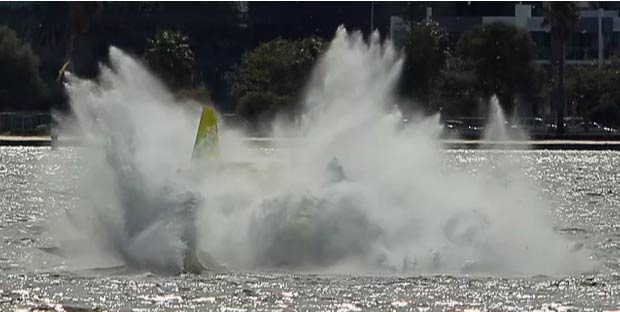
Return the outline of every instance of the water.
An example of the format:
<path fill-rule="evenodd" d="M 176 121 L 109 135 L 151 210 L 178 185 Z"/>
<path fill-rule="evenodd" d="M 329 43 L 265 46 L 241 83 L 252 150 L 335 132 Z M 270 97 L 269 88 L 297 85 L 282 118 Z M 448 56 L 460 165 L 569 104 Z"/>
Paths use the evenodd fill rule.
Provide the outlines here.
<path fill-rule="evenodd" d="M 509 135 L 506 130 L 507 120 L 497 97 L 498 96 L 493 95 L 489 102 L 489 114 L 488 118 L 489 122 L 486 124 L 484 138 L 492 140 L 505 140 L 509 139 Z"/>
<path fill-rule="evenodd" d="M 458 311 L 470 308 L 482 310 L 551 310 L 572 307 L 569 311 L 600 311 L 620 308 L 620 212 L 617 208 L 620 203 L 617 181 L 620 177 L 620 156 L 618 152 L 586 151 L 445 151 L 447 165 L 463 168 L 473 174 L 506 157 L 520 161 L 525 174 L 541 189 L 541 196 L 550 201 L 548 208 L 553 220 L 552 228 L 571 241 L 583 243 L 602 264 L 597 273 L 548 276 L 501 277 L 493 274 L 480 276 L 466 275 L 398 273 L 394 275 L 324 273 L 320 274 L 238 270 L 228 273 L 194 275 L 164 276 L 145 273 L 103 272 L 76 268 L 73 261 L 42 251 L 41 247 L 55 246 L 56 242 L 45 231 L 49 219 L 64 214 L 63 208 L 75 205 L 76 189 L 62 184 L 50 185 L 41 177 L 61 174 L 64 170 L 57 164 L 78 166 L 79 150 L 61 148 L 58 152 L 36 147 L 0 147 L 0 162 L 8 169 L 0 174 L 0 231 L 4 242 L 0 246 L 0 304 L 2 311 L 34 307 L 46 304 L 61 304 L 80 307 L 99 307 L 115 311 L 129 311 L 133 309 L 177 309 L 198 311 L 208 309 L 243 308 L 247 310 L 271 310 L 275 309 L 317 311 L 331 310 L 352 311 L 359 310 L 414 310 L 443 311 L 453 308 Z"/>
<path fill-rule="evenodd" d="M 484 133 L 483 139 L 495 141 L 505 141 L 526 140 L 528 135 L 522 130 L 517 128 L 513 128 L 508 121 L 504 112 L 496 95 L 493 95 L 489 100 L 489 106 L 487 122 Z M 504 147 L 511 147 L 508 145 L 504 145 Z"/>
<path fill-rule="evenodd" d="M 2 302 L 11 307 L 59 303 L 120 309 L 234 307 L 324 310 L 477 308 L 519 309 L 616 306 L 618 276 L 617 213 L 613 208 L 615 167 L 600 167 L 615 159 L 615 153 L 574 153 L 478 151 L 445 152 L 440 146 L 438 116 L 421 116 L 403 125 L 393 93 L 402 65 L 401 56 L 375 33 L 366 43 L 358 32 L 350 34 L 342 27 L 317 65 L 302 97 L 307 111 L 297 122 L 279 120 L 272 125 L 274 137 L 294 137 L 294 148 L 255 149 L 244 142 L 242 133 L 223 127 L 218 156 L 193 163 L 190 157 L 199 114 L 198 104 L 178 101 L 143 66 L 116 48 L 110 49 L 110 67 L 104 66 L 97 82 L 70 76 L 67 87 L 77 119 L 63 121 L 63 132 L 82 135 L 83 147 L 54 151 L 32 148 L 3 148 L 3 212 L 3 261 Z M 196 269 L 197 257 L 211 270 L 203 275 L 182 274 Z M 570 197 L 585 192 L 588 205 L 583 207 L 584 198 Z M 598 180 L 577 180 L 595 174 Z M 582 168 L 576 176 L 571 166 Z"/>
<path fill-rule="evenodd" d="M 330 47 L 315 68 L 303 98 L 307 112 L 297 123 L 275 122 L 274 137 L 295 137 L 298 144 L 292 149 L 262 156 L 243 142 L 240 134 L 224 129 L 219 159 L 189 163 L 199 109 L 192 103 L 178 103 L 144 67 L 118 49 L 110 49 L 110 67 L 104 67 L 97 82 L 70 77 L 67 87 L 78 124 L 64 123 L 82 134 L 86 148 L 79 153 L 78 209 L 68 209 L 60 233 L 50 233 L 71 249 L 60 247 L 73 258 L 80 258 L 80 265 L 96 262 L 103 266 L 125 265 L 166 275 L 193 269 L 186 264 L 197 255 L 207 254 L 213 267 L 223 265 L 235 270 L 286 269 L 295 271 L 363 273 L 378 272 L 521 275 L 578 273 L 591 271 L 597 265 L 588 258 L 589 252 L 553 231 L 546 204 L 512 159 L 500 159 L 474 176 L 455 167 L 446 168 L 437 136 L 441 130 L 437 116 L 420 116 L 404 126 L 393 93 L 403 62 L 389 42 L 382 43 L 376 32 L 367 44 L 359 33 L 349 33 L 340 27 Z M 74 168 L 60 165 L 61 174 L 50 182 L 71 185 Z"/>

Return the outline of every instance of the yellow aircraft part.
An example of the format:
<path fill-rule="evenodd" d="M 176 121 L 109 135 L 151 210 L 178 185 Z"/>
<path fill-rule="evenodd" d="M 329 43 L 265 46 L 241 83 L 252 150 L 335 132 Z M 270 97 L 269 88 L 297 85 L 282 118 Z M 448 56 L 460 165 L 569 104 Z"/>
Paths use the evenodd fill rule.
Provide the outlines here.
<path fill-rule="evenodd" d="M 63 66 L 59 69 L 58 74 L 56 80 L 57 81 L 61 81 L 62 78 L 64 74 L 71 62 L 72 61 L 68 61 L 63 64 Z"/>
<path fill-rule="evenodd" d="M 204 105 L 200 121 L 194 146 L 193 157 L 195 159 L 208 157 L 217 155 L 218 151 L 218 139 L 217 114 L 213 108 L 207 105 Z"/>

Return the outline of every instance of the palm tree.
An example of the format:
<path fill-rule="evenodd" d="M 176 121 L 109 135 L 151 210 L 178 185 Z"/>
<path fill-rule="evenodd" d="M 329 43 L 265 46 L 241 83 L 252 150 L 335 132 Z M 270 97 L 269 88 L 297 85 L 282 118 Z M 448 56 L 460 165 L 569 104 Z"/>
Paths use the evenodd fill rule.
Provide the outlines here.
<path fill-rule="evenodd" d="M 95 46 L 98 40 L 97 35 L 93 29 L 100 25 L 102 20 L 103 3 L 95 1 L 87 2 L 74 1 L 68 3 L 68 13 L 69 37 L 66 48 L 66 58 L 72 62 L 69 65 L 72 71 L 77 75 L 91 77 L 96 75 L 97 69 Z"/>
<path fill-rule="evenodd" d="M 559 43 L 560 53 L 552 53 L 552 55 L 557 55 L 557 59 L 553 60 L 553 64 L 557 70 L 553 70 L 557 73 L 556 84 L 557 100 L 556 104 L 557 122 L 557 130 L 558 135 L 563 134 L 564 130 L 565 88 L 565 70 L 566 44 L 572 34 L 578 26 L 580 12 L 575 2 L 548 2 L 546 12 L 542 26 L 551 26 L 552 49 L 559 46 L 552 43 L 555 42 Z"/>

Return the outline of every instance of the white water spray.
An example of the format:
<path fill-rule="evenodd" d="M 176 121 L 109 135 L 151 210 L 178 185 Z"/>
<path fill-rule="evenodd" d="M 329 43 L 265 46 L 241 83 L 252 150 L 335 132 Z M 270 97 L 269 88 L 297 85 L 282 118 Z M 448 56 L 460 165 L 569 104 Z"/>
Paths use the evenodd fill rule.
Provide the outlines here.
<path fill-rule="evenodd" d="M 505 115 L 497 97 L 498 96 L 493 95 L 489 102 L 489 112 L 487 120 L 489 120 L 485 126 L 484 138 L 490 140 L 500 141 L 510 139 L 506 128 L 508 123 L 505 117 Z"/>
<path fill-rule="evenodd" d="M 78 128 L 84 144 L 78 151 L 80 157 L 79 172 L 71 172 L 80 176 L 78 188 L 80 197 L 77 209 L 67 213 L 68 225 L 76 235 L 86 241 L 84 245 L 96 245 L 133 267 L 143 267 L 156 272 L 176 274 L 183 265 L 184 251 L 195 242 L 193 214 L 198 207 L 195 196 L 188 195 L 190 184 L 177 172 L 189 164 L 199 110 L 186 103 L 176 103 L 172 95 L 141 65 L 119 50 L 110 48 L 110 67 L 102 66 L 98 82 L 85 80 L 68 75 L 67 89 L 78 124 L 68 128 Z"/>
<path fill-rule="evenodd" d="M 498 141 L 525 140 L 527 137 L 526 133 L 520 128 L 512 127 L 508 121 L 504 112 L 496 95 L 493 95 L 489 101 L 489 111 L 483 139 L 487 140 Z M 504 147 L 511 147 L 504 144 Z"/>
<path fill-rule="evenodd" d="M 199 115 L 186 104 L 177 103 L 143 67 L 117 49 L 110 49 L 112 70 L 104 68 L 98 84 L 73 78 L 68 82 L 72 103 L 87 138 L 82 165 L 86 170 L 81 179 L 81 217 L 96 226 L 90 233 L 104 249 L 116 254 L 128 264 L 156 271 L 175 272 L 182 266 L 184 250 L 193 246 L 208 252 L 233 269 L 285 268 L 295 270 L 367 272 L 372 271 L 402 271 L 408 274 L 432 273 L 545 274 L 580 272 L 589 268 L 586 253 L 569 251 L 572 244 L 553 231 L 546 203 L 540 200 L 534 185 L 517 170 L 507 167 L 472 174 L 460 168 L 446 167 L 446 154 L 437 138 L 441 129 L 437 117 L 423 118 L 403 126 L 393 93 L 402 65 L 402 59 L 389 42 L 382 44 L 376 32 L 367 44 L 359 33 L 348 33 L 341 27 L 314 71 L 304 101 L 308 111 L 299 126 L 274 124 L 274 136 L 292 136 L 298 138 L 294 148 L 275 152 L 276 162 L 267 160 L 244 142 L 240 134 L 224 129 L 221 138 L 220 162 L 195 166 L 187 173 L 178 168 L 187 168 Z M 251 162 L 251 166 L 235 164 L 237 159 Z"/>

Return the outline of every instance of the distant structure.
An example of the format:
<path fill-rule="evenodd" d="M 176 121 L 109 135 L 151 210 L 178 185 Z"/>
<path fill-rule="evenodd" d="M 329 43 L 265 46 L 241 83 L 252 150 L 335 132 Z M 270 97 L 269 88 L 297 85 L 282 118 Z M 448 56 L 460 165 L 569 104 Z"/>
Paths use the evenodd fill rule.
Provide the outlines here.
<path fill-rule="evenodd" d="M 71 6 L 81 3 L 59 2 L 0 2 L 0 25 L 7 25 L 16 30 L 19 36 L 30 43 L 40 60 L 40 71 L 45 80 L 54 80 L 59 70 L 70 56 L 72 63 L 71 71 L 82 76 L 94 76 L 98 69 L 97 63 L 106 60 L 107 48 L 113 45 L 137 55 L 141 54 L 146 45 L 146 39 L 153 37 L 158 29 L 169 29 L 178 30 L 189 36 L 192 48 L 196 55 L 196 68 L 200 75 L 200 80 L 208 85 L 219 110 L 226 112 L 235 111 L 224 75 L 240 59 L 243 52 L 253 49 L 261 43 L 280 37 L 293 39 L 315 36 L 330 40 L 339 25 L 344 25 L 350 30 L 361 30 L 367 36 L 372 28 L 377 29 L 383 34 L 388 33 L 390 16 L 398 14 L 402 8 L 402 3 L 382 2 L 237 2 L 104 2 L 96 19 L 86 14 L 78 14 L 72 19 Z M 75 26 L 85 24 L 89 26 L 77 32 Z"/>
<path fill-rule="evenodd" d="M 248 11 L 248 20 L 253 32 L 254 40 L 264 41 L 273 39 L 277 37 L 301 38 L 309 36 L 317 36 L 329 40 L 333 37 L 338 26 L 343 25 L 349 30 L 360 30 L 367 36 L 371 30 L 377 30 L 384 35 L 388 33 L 390 25 L 390 16 L 402 13 L 405 7 L 403 3 L 393 2 L 365 2 L 361 1 L 341 2 L 337 1 L 331 2 L 272 2 L 266 1 L 264 2 L 249 2 Z"/>
<path fill-rule="evenodd" d="M 525 29 L 529 32 L 537 48 L 537 62 L 550 65 L 551 53 L 550 27 L 542 27 L 544 16 L 543 2 L 507 2 L 500 4 L 491 2 L 477 3 L 470 3 L 462 2 L 453 5 L 452 9 L 447 9 L 445 3 L 437 10 L 435 3 L 426 3 L 424 18 L 430 18 L 446 28 L 449 34 L 456 40 L 465 32 L 476 26 L 499 21 L 512 24 Z M 607 4 L 595 2 L 578 2 L 581 9 L 581 16 L 578 28 L 567 46 L 567 64 L 578 64 L 582 65 L 607 62 L 615 55 L 620 54 L 620 19 L 617 4 Z M 390 16 L 390 36 L 397 44 L 402 43 L 403 35 L 409 30 L 409 24 L 403 16 Z M 496 7 L 487 10 L 475 6 L 488 5 Z M 482 15 L 490 12 L 495 14 L 502 13 L 506 15 Z M 511 13 L 507 14 L 510 7 L 514 8 Z M 464 4 L 470 7 L 470 9 L 463 8 Z M 416 16 L 419 21 L 421 16 Z"/>

